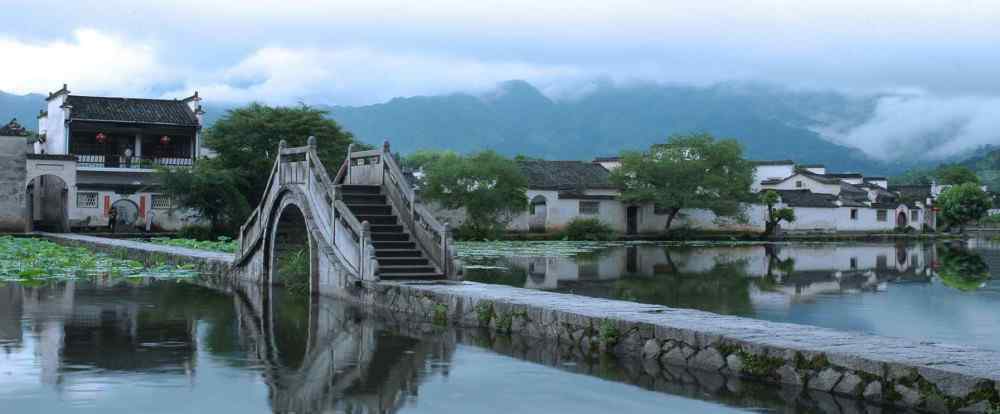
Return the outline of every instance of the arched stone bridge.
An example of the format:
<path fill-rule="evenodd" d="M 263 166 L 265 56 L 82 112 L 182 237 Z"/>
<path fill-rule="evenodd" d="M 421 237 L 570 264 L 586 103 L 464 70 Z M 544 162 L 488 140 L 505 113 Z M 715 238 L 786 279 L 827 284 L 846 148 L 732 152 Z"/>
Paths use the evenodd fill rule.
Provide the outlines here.
<path fill-rule="evenodd" d="M 346 159 L 332 180 L 318 156 L 315 137 L 310 137 L 307 146 L 289 148 L 282 140 L 263 198 L 240 230 L 239 246 L 232 272 L 244 281 L 267 285 L 284 285 L 283 274 L 308 271 L 310 293 L 338 295 L 363 284 L 383 280 L 428 280 L 453 278 L 459 270 L 454 259 L 454 249 L 447 225 L 440 223 L 418 199 L 416 194 L 390 151 L 388 141 L 379 149 L 354 152 L 349 146 Z"/>

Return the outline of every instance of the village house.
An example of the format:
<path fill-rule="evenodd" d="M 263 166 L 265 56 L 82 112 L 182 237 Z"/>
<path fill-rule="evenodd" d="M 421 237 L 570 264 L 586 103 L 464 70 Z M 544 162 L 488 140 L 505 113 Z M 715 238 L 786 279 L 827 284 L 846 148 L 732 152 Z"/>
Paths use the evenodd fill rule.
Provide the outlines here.
<path fill-rule="evenodd" d="M 73 227 L 107 227 L 111 218 L 115 218 L 118 225 L 156 230 L 175 230 L 199 220 L 189 211 L 175 209 L 169 197 L 161 193 L 154 172 L 159 167 L 190 167 L 198 156 L 208 155 L 202 147 L 201 134 L 203 112 L 198 94 L 182 99 L 145 99 L 73 95 L 65 84 L 57 91 L 49 94 L 46 100 L 47 109 L 40 112 L 38 119 L 38 137 L 27 160 L 27 200 L 31 221 L 36 227 L 63 230 Z"/>
<path fill-rule="evenodd" d="M 778 193 L 780 200 L 778 207 L 790 207 L 796 212 L 796 222 L 780 224 L 783 230 L 799 232 L 874 231 L 891 231 L 898 228 L 910 228 L 917 231 L 937 226 L 931 207 L 934 197 L 913 196 L 910 192 L 890 191 L 886 177 L 866 177 L 858 173 L 831 173 L 822 165 L 801 165 L 789 160 L 776 161 L 756 161 L 752 192 L 772 190 Z M 610 172 L 621 165 L 619 157 L 599 157 L 592 162 L 576 161 L 548 161 L 540 160 L 518 161 L 529 183 L 527 194 L 530 204 L 528 211 L 515 217 L 508 228 L 515 231 L 558 231 L 575 218 L 597 218 L 617 231 L 627 234 L 649 233 L 663 231 L 668 214 L 652 205 L 626 204 L 617 199 L 620 192 L 609 180 Z M 717 231 L 763 231 L 766 219 L 766 207 L 759 204 L 749 204 L 741 218 L 717 217 L 710 211 L 685 209 L 672 225 L 676 228 Z"/>

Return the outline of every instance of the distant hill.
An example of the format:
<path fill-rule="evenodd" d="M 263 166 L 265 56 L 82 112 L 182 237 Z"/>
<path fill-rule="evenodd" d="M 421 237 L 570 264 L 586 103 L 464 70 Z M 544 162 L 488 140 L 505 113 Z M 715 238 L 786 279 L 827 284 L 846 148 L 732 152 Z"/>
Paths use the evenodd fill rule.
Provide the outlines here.
<path fill-rule="evenodd" d="M 979 176 L 983 183 L 988 186 L 990 190 L 1000 192 L 1000 147 L 985 147 L 980 150 L 977 155 L 959 163 L 973 170 Z"/>
<path fill-rule="evenodd" d="M 397 98 L 385 103 L 358 107 L 331 106 L 329 115 L 366 142 L 377 143 L 389 137 L 396 150 L 406 153 L 418 149 L 452 149 L 460 152 L 493 149 L 508 155 L 520 154 L 551 159 L 590 159 L 597 156 L 618 154 L 622 149 L 642 149 L 675 133 L 708 132 L 718 137 L 737 138 L 744 146 L 748 157 L 755 159 L 789 159 L 810 163 L 824 163 L 833 170 L 886 174 L 904 170 L 912 164 L 891 164 L 870 159 L 863 152 L 824 140 L 815 130 L 845 124 L 860 124 L 873 112 L 875 98 L 852 98 L 833 93 L 795 92 L 767 86 L 748 84 L 722 84 L 710 87 L 667 86 L 656 84 L 639 84 L 627 87 L 604 85 L 578 99 L 551 100 L 526 81 L 507 81 L 485 95 L 459 94 Z"/>
<path fill-rule="evenodd" d="M 8 94 L 0 91 L 0 124 L 5 124 L 15 117 L 21 125 L 32 131 L 36 131 L 38 126 L 37 117 L 39 110 L 45 108 L 45 96 L 38 94 L 18 95 Z"/>
<path fill-rule="evenodd" d="M 553 159 L 590 159 L 596 156 L 616 155 L 623 149 L 642 149 L 675 133 L 708 132 L 718 137 L 736 138 L 744 145 L 747 157 L 754 159 L 791 159 L 805 163 L 825 163 L 831 170 L 864 172 L 868 174 L 893 175 L 921 165 L 906 161 L 887 163 L 869 158 L 861 151 L 828 141 L 815 131 L 846 128 L 866 121 L 874 111 L 876 97 L 854 97 L 833 93 L 795 91 L 766 85 L 742 83 L 728 83 L 705 87 L 676 86 L 638 82 L 628 86 L 599 84 L 577 98 L 551 99 L 527 82 L 514 80 L 501 83 L 490 93 L 403 97 L 375 105 L 319 107 L 330 111 L 330 115 L 363 141 L 376 145 L 389 138 L 395 150 L 406 153 L 419 149 L 450 149 L 462 152 L 490 149 L 509 155 L 523 155 Z M 0 92 L 0 118 L 16 117 L 31 129 L 37 128 L 36 115 L 44 105 L 44 95 L 17 96 Z M 235 105 L 212 102 L 206 95 L 206 127 L 213 123 Z"/>

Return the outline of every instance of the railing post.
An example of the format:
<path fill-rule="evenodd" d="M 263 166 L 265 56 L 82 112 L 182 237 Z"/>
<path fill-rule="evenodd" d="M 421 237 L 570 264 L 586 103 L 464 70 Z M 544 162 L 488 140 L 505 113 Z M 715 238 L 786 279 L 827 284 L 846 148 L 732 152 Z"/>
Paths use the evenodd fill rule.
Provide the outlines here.
<path fill-rule="evenodd" d="M 353 143 L 348 145 L 347 154 L 345 161 L 346 165 L 347 165 L 346 169 L 346 184 L 352 184 L 352 176 L 351 172 L 353 165 L 352 161 L 351 154 L 353 150 Z"/>
<path fill-rule="evenodd" d="M 387 138 L 383 143 L 382 152 L 380 159 L 382 166 L 380 173 L 380 180 L 382 185 L 386 184 L 385 183 L 385 176 L 387 165 L 386 163 L 388 162 L 386 158 L 391 156 L 390 148 L 390 144 Z M 397 179 L 401 179 L 403 177 L 397 177 Z"/>
<path fill-rule="evenodd" d="M 283 166 L 281 161 L 282 157 L 282 151 L 287 148 L 287 141 L 283 139 L 279 141 L 278 152 L 276 155 L 277 171 L 277 182 L 279 185 L 282 184 L 283 172 Z"/>
<path fill-rule="evenodd" d="M 449 269 L 450 265 L 448 255 L 448 241 L 449 227 L 448 223 L 444 223 L 442 227 L 441 244 L 441 263 L 442 271 L 446 278 L 450 278 L 450 274 Z"/>
<path fill-rule="evenodd" d="M 366 279 L 366 265 L 368 253 L 367 252 L 370 236 L 371 238 L 370 229 L 370 225 L 367 220 L 362 223 L 362 233 L 360 241 L 358 266 L 359 268 L 360 276 L 362 280 Z"/>

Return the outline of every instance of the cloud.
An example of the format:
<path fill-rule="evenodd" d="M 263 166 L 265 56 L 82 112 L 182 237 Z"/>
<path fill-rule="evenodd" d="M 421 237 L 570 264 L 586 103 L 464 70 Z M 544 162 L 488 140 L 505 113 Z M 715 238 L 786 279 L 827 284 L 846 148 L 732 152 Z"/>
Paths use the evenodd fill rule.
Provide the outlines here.
<path fill-rule="evenodd" d="M 984 145 L 1000 145 L 1000 97 L 965 96 L 961 97 L 948 97 L 936 96 L 925 93 L 912 93 L 905 95 L 887 96 L 879 99 L 873 115 L 869 120 L 847 131 L 843 135 L 831 137 L 835 141 L 855 147 L 876 158 L 886 160 L 910 159 L 927 160 L 938 160 L 963 155 Z"/>
<path fill-rule="evenodd" d="M 586 71 L 569 65 L 541 65 L 512 61 L 489 62 L 448 56 L 425 55 L 416 53 L 396 53 L 366 48 L 341 48 L 329 49 L 268 47 L 256 51 L 233 66 L 203 79 L 194 79 L 182 90 L 172 92 L 173 95 L 183 95 L 197 89 L 206 98 L 231 102 L 243 102 L 258 100 L 281 104 L 300 102 L 330 104 L 366 104 L 382 102 L 395 97 L 464 91 L 483 91 L 494 87 L 499 82 L 511 79 L 524 79 L 539 85 L 557 82 L 565 82 L 593 75 Z"/>
<path fill-rule="evenodd" d="M 57 90 L 63 83 L 68 83 L 75 92 L 118 94 L 145 94 L 157 84 L 168 82 L 176 74 L 157 60 L 154 48 L 150 45 L 130 41 L 91 29 L 79 29 L 73 32 L 72 41 L 57 40 L 44 43 L 32 43 L 9 37 L 0 37 L 0 48 L 6 57 L 0 69 L 0 90 L 22 94 Z"/>

